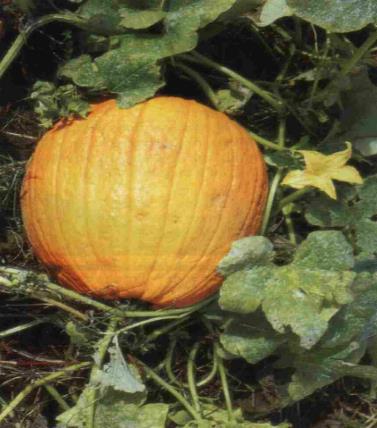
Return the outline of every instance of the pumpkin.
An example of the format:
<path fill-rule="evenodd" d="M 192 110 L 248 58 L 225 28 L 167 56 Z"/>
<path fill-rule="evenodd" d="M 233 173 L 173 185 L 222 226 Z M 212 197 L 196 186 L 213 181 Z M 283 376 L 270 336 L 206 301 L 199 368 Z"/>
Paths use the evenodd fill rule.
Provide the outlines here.
<path fill-rule="evenodd" d="M 217 264 L 229 250 L 232 241 L 257 232 L 260 226 L 268 188 L 265 164 L 257 145 L 243 128 L 224 114 L 193 101 L 175 97 L 158 97 L 127 109 L 120 109 L 113 99 L 94 105 L 87 118 L 59 122 L 41 138 L 28 165 L 21 192 L 22 213 L 27 236 L 37 257 L 60 283 L 77 291 L 105 298 L 138 298 L 156 305 L 182 307 L 199 301 L 218 289 L 222 279 L 216 271 Z"/>

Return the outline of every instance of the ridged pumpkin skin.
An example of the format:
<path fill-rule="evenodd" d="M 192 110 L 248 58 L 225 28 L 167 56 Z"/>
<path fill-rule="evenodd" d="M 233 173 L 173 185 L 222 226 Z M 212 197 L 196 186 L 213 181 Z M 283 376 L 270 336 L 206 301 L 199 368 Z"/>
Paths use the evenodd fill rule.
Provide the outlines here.
<path fill-rule="evenodd" d="M 127 109 L 120 109 L 113 100 L 94 105 L 89 117 L 66 124 L 60 122 L 40 140 L 28 166 L 21 197 L 23 218 L 28 238 L 37 256 L 60 283 L 77 291 L 107 298 L 137 298 L 162 306 L 185 306 L 199 301 L 215 291 L 223 280 L 216 272 L 217 264 L 230 248 L 231 241 L 258 232 L 264 208 L 268 185 L 264 161 L 255 143 L 241 126 L 224 115 L 196 102 L 174 97 L 159 97 Z"/>

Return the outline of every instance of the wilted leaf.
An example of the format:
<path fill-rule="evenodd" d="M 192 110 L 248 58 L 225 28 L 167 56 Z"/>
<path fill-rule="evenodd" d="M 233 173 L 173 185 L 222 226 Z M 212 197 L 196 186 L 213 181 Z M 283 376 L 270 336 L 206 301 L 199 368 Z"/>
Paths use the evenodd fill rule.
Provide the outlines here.
<path fill-rule="evenodd" d="M 72 321 L 68 321 L 66 324 L 65 329 L 70 339 L 71 343 L 79 347 L 84 346 L 88 344 L 89 339 L 82 329 L 81 330 L 80 326 Z"/>
<path fill-rule="evenodd" d="M 85 117 L 90 109 L 89 104 L 81 98 L 75 86 L 70 84 L 57 87 L 52 83 L 44 81 L 38 81 L 33 85 L 30 97 L 34 106 L 34 110 L 37 114 L 41 125 L 47 128 L 51 126 L 57 120 L 61 118 L 74 116 Z"/>
<path fill-rule="evenodd" d="M 131 370 L 124 358 L 117 339 L 115 339 L 113 345 L 109 348 L 108 352 L 110 356 L 110 361 L 102 369 L 97 371 L 94 381 L 102 387 L 108 387 L 110 386 L 116 390 L 131 393 L 141 392 L 145 391 L 145 386 L 139 379 L 136 369 Z"/>
<path fill-rule="evenodd" d="M 249 237 L 243 238 L 232 243 L 231 250 L 220 262 L 218 266 L 218 271 L 222 276 L 227 276 L 239 270 L 252 267 L 258 265 L 265 265 L 270 263 L 273 257 L 273 245 L 267 238 L 260 236 Z"/>
<path fill-rule="evenodd" d="M 229 84 L 230 89 L 221 89 L 216 93 L 218 104 L 218 109 L 229 114 L 235 114 L 239 113 L 251 98 L 253 94 L 251 90 L 241 86 L 237 82 L 231 81 Z"/>

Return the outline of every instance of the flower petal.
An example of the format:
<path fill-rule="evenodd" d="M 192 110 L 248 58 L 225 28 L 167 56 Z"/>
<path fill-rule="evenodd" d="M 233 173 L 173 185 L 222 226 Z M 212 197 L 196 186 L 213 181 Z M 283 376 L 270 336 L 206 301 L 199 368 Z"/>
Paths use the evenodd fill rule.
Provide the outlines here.
<path fill-rule="evenodd" d="M 342 167 L 331 171 L 331 178 L 336 180 L 345 182 L 350 183 L 362 184 L 363 180 L 356 168 L 355 168 L 351 166 L 344 166 Z"/>
<path fill-rule="evenodd" d="M 343 167 L 348 161 L 351 158 L 352 154 L 352 148 L 351 143 L 347 142 L 346 143 L 347 148 L 345 150 L 334 153 L 328 156 L 326 162 L 328 163 L 328 167 L 332 169 L 335 169 Z"/>
<path fill-rule="evenodd" d="M 327 156 L 319 152 L 315 151 L 303 150 L 298 151 L 303 155 L 306 167 L 305 170 L 313 174 L 317 175 L 321 175 L 325 172 L 327 165 Z"/>
<path fill-rule="evenodd" d="M 281 184 L 289 186 L 293 188 L 300 189 L 310 185 L 311 179 L 307 172 L 303 170 L 293 170 L 288 173 L 282 181 Z"/>

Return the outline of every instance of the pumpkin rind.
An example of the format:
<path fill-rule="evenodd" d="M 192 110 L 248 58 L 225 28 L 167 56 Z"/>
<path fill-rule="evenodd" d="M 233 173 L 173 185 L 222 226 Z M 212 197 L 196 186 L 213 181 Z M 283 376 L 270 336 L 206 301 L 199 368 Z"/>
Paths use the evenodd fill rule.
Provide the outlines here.
<path fill-rule="evenodd" d="M 23 219 L 28 238 L 37 256 L 60 283 L 75 290 L 107 298 L 137 298 L 162 306 L 185 306 L 199 301 L 214 292 L 222 281 L 215 267 L 229 249 L 232 241 L 244 236 L 257 233 L 261 222 L 268 186 L 265 164 L 257 146 L 244 129 L 225 115 L 196 102 L 173 97 L 159 97 L 127 109 L 118 108 L 114 99 L 95 105 L 87 118 L 66 123 L 60 122 L 41 139 L 29 163 L 23 184 L 21 199 Z"/>

